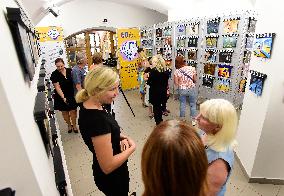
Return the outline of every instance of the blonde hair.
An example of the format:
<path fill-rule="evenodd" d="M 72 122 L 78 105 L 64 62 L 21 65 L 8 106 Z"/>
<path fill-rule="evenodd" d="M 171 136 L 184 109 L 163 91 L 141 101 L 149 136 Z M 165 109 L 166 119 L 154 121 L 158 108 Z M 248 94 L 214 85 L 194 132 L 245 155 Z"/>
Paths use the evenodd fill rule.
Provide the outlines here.
<path fill-rule="evenodd" d="M 168 68 L 166 65 L 165 61 L 161 55 L 159 54 L 154 56 L 153 56 L 151 60 L 152 64 L 152 66 L 158 70 L 160 72 L 166 71 Z"/>
<path fill-rule="evenodd" d="M 115 83 L 119 81 L 119 77 L 117 73 L 110 68 L 109 68 L 105 66 L 96 66 L 95 68 L 88 72 L 86 76 L 84 81 L 84 85 L 85 89 L 80 90 L 76 95 L 76 102 L 79 103 L 83 102 L 89 99 L 90 96 L 96 96 L 98 97 L 103 93 L 113 86 Z"/>
<path fill-rule="evenodd" d="M 212 99 L 206 101 L 200 105 L 200 113 L 211 122 L 217 124 L 221 127 L 219 131 L 214 135 L 208 134 L 207 138 L 207 142 L 208 146 L 214 150 L 220 152 L 224 151 L 228 148 L 232 148 L 236 145 L 236 141 L 235 138 L 238 121 L 236 110 L 232 104 L 228 101 L 223 99 Z"/>

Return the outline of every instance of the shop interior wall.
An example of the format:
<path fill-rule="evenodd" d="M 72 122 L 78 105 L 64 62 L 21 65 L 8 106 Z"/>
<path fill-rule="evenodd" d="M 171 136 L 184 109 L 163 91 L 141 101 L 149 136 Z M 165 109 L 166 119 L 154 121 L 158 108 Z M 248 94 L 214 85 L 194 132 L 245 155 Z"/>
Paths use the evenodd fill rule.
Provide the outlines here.
<path fill-rule="evenodd" d="M 284 39 L 284 20 L 280 13 L 282 13 L 284 3 L 282 1 L 272 0 L 268 2 L 264 0 L 257 0 L 256 3 L 255 8 L 259 14 L 258 20 L 256 28 L 256 33 L 277 33 L 272 48 L 272 54 L 271 59 L 264 60 L 256 57 L 252 57 L 252 69 L 268 75 L 267 80 L 264 85 L 263 97 L 257 97 L 249 91 L 246 93 L 244 103 L 245 107 L 242 113 L 242 118 L 240 122 L 243 126 L 238 130 L 242 135 L 238 136 L 242 141 L 246 141 L 246 148 L 244 144 L 239 151 L 240 158 L 245 161 L 248 157 L 245 152 L 250 149 L 250 140 L 244 137 L 254 129 L 259 129 L 259 124 L 258 127 L 251 126 L 254 121 L 260 122 L 261 125 L 260 130 L 261 134 L 251 174 L 251 177 L 256 178 L 263 178 L 284 180 L 284 161 L 283 156 L 284 142 L 284 99 L 284 78 L 283 53 L 282 55 Z M 259 113 L 265 117 L 259 117 Z M 249 138 L 254 139 L 253 134 Z"/>
<path fill-rule="evenodd" d="M 84 0 L 84 4 L 79 0 L 74 0 L 60 6 L 60 14 L 56 19 L 53 15 L 49 14 L 38 23 L 37 26 L 51 26 L 49 25 L 61 26 L 63 27 L 65 36 L 67 36 L 76 32 L 89 28 L 102 26 L 118 28 L 129 27 L 136 27 L 155 24 L 167 21 L 168 17 L 165 15 L 153 10 L 136 6 L 129 5 L 119 4 L 112 2 L 93 0 Z M 107 19 L 109 21 L 107 23 L 103 23 L 103 19 Z"/>
<path fill-rule="evenodd" d="M 57 192 L 54 180 L 54 174 L 52 170 L 53 165 L 48 158 L 37 126 L 34 120 L 33 111 L 37 90 L 36 86 L 39 72 L 39 65 L 36 69 L 35 77 L 31 83 L 25 82 L 23 76 L 21 68 L 11 34 L 5 18 L 6 7 L 17 7 L 13 0 L 0 0 L 0 7 L 1 11 L 0 20 L 1 31 L 0 42 L 1 67 L 0 78 L 0 101 L 1 105 L 0 110 L 0 128 L 1 132 L 0 143 L 0 152 L 1 156 L 0 161 L 0 189 L 6 187 L 10 187 L 16 190 L 16 195 L 29 195 L 33 196 L 44 195 L 57 195 Z"/>
<path fill-rule="evenodd" d="M 261 97 L 257 97 L 247 89 L 244 100 L 243 108 L 240 119 L 237 139 L 239 144 L 236 150 L 236 152 L 241 161 L 244 168 L 249 177 L 255 177 L 279 179 L 284 179 L 283 171 L 284 159 L 280 155 L 280 149 L 284 149 L 284 144 L 283 139 L 284 135 L 283 131 L 284 122 L 278 118 L 283 115 L 283 86 L 284 88 L 283 76 L 277 75 L 284 72 L 280 57 L 281 53 L 280 43 L 283 43 L 281 36 L 283 29 L 282 25 L 275 25 L 274 20 L 279 21 L 280 8 L 282 3 L 275 0 L 269 1 L 269 6 L 273 6 L 267 12 L 267 3 L 263 0 L 249 0 L 233 1 L 221 0 L 213 2 L 209 0 L 200 1 L 196 0 L 190 0 L 187 5 L 182 5 L 186 9 L 176 8 L 169 10 L 168 15 L 170 21 L 176 21 L 188 18 L 205 17 L 216 16 L 222 14 L 228 15 L 245 10 L 255 10 L 259 14 L 256 33 L 262 33 L 277 32 L 277 38 L 273 47 L 273 55 L 271 60 L 261 60 L 253 56 L 251 63 L 250 68 L 268 75 L 264 88 L 263 93 Z M 268 156 L 271 161 L 270 166 L 266 165 Z M 279 10 L 274 12 L 271 15 L 271 10 Z M 273 153 L 276 149 L 279 153 Z M 282 173 L 278 171 L 282 169 Z"/>

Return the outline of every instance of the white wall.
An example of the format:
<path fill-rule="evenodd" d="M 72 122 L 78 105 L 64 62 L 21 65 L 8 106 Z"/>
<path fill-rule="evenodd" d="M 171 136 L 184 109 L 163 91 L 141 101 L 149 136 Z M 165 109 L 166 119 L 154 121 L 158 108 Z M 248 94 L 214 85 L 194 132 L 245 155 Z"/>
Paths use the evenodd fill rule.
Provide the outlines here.
<path fill-rule="evenodd" d="M 227 16 L 231 12 L 235 13 L 235 11 L 238 11 L 252 9 L 254 4 L 254 0 L 213 0 L 215 1 L 207 0 L 186 0 L 182 5 L 177 3 L 172 5 L 173 7 L 168 12 L 168 20 L 171 21 L 183 20 L 185 19 L 201 17 L 208 16 L 206 17 L 214 16 L 222 14 L 226 14 Z"/>
<path fill-rule="evenodd" d="M 22 72 L 10 31 L 5 18 L 6 7 L 16 7 L 14 0 L 0 0 L 1 9 L 0 22 L 1 29 L 0 44 L 0 54 L 2 58 L 0 77 L 0 117 L 1 121 L 0 126 L 1 133 L 0 142 L 0 152 L 1 156 L 0 163 L 0 189 L 9 186 L 16 190 L 16 195 L 28 195 L 32 196 L 47 195 L 58 195 L 54 180 L 54 175 L 46 154 L 38 128 L 33 117 L 33 111 L 35 99 L 37 79 L 38 79 L 39 67 L 37 69 L 34 79 L 30 84 L 24 81 Z"/>
<path fill-rule="evenodd" d="M 213 1 L 207 0 L 189 0 L 182 7 L 177 8 L 173 7 L 168 13 L 169 21 L 174 21 L 207 16 L 207 17 L 233 13 L 244 10 L 255 10 L 259 15 L 257 24 L 256 33 L 266 33 L 275 32 L 277 35 L 273 46 L 272 57 L 270 60 L 263 60 L 259 58 L 253 57 L 251 61 L 251 65 L 250 69 L 265 73 L 268 77 L 265 82 L 262 96 L 258 97 L 252 93 L 247 89 L 244 99 L 239 125 L 237 139 L 239 144 L 236 150 L 236 152 L 242 163 L 249 177 L 257 178 L 280 179 L 284 179 L 284 160 L 282 155 L 284 147 L 284 103 L 284 76 L 283 57 L 281 45 L 284 41 L 284 28 L 282 24 L 284 24 L 283 17 L 281 18 L 280 13 L 282 13 L 283 4 L 281 1 L 273 0 L 268 2 L 264 0 L 242 0 L 238 1 L 232 0 L 217 0 Z"/>
<path fill-rule="evenodd" d="M 239 130 L 238 140 L 244 144 L 238 149 L 237 153 L 245 165 L 247 165 L 247 170 L 251 177 L 259 178 L 280 179 L 284 180 L 284 161 L 283 156 L 284 142 L 284 105 L 283 101 L 284 91 L 284 78 L 283 74 L 284 70 L 283 63 L 283 54 L 282 54 L 284 39 L 284 19 L 280 15 L 282 12 L 283 4 L 281 1 L 273 0 L 269 1 L 269 9 L 267 6 L 267 1 L 261 0 L 257 0 L 255 8 L 259 15 L 255 33 L 276 33 L 276 37 L 273 44 L 271 59 L 263 60 L 254 56 L 252 59 L 252 69 L 269 75 L 265 83 L 263 94 L 261 97 L 257 98 L 248 90 L 245 96 L 244 103 L 245 108 L 242 113 Z M 259 139 L 257 150 L 254 146 L 250 145 Z M 253 158 L 255 153 L 255 160 L 253 164 L 247 160 Z"/>
<path fill-rule="evenodd" d="M 84 29 L 95 27 L 104 26 L 117 28 L 130 27 L 136 27 L 148 25 L 152 25 L 158 23 L 167 21 L 167 16 L 152 10 L 135 6 L 114 3 L 112 2 L 101 1 L 91 0 L 85 0 L 82 2 L 79 0 L 75 0 L 60 6 L 60 15 L 56 18 L 50 14 L 41 20 L 36 26 L 48 26 L 53 25 L 58 26 L 62 26 L 64 30 L 65 36 L 66 36 Z M 107 24 L 102 23 L 105 18 L 109 20 Z"/>

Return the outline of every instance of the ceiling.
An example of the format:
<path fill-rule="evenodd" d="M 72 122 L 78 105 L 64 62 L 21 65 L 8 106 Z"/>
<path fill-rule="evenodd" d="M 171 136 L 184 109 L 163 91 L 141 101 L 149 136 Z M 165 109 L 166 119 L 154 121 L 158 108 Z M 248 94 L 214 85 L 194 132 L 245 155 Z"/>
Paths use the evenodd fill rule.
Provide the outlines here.
<path fill-rule="evenodd" d="M 53 5 L 53 4 L 59 7 L 64 4 L 75 0 L 21 0 L 22 3 L 32 20 L 35 25 L 46 15 L 48 14 L 47 8 Z M 171 7 L 171 0 L 120 0 L 97 0 L 100 1 L 107 1 L 121 4 L 125 4 L 135 6 L 142 7 L 158 11 L 159 12 L 165 14 L 167 14 L 168 9 Z M 83 3 L 84 0 L 79 0 Z"/>

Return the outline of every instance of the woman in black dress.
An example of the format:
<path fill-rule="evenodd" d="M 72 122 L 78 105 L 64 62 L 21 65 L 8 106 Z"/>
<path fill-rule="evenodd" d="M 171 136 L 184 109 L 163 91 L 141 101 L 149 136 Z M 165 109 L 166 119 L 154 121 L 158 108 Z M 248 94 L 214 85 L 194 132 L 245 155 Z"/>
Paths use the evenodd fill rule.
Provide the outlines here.
<path fill-rule="evenodd" d="M 78 92 L 76 96 L 76 100 L 79 104 L 80 108 L 79 115 L 79 126 L 82 137 L 86 145 L 93 154 L 93 174 L 96 185 L 106 196 L 128 196 L 129 188 L 129 175 L 127 163 L 128 157 L 134 152 L 136 145 L 132 139 L 122 134 L 119 125 L 112 115 L 103 109 L 103 104 L 111 104 L 119 92 L 119 78 L 118 74 L 108 67 L 102 66 L 97 66 L 89 72 L 85 78 L 84 85 L 85 88 Z"/>
<path fill-rule="evenodd" d="M 53 71 L 50 78 L 53 84 L 55 89 L 54 92 L 54 109 L 57 110 L 61 111 L 64 119 L 68 126 L 68 133 L 72 133 L 72 129 L 75 133 L 78 133 L 77 124 L 76 126 L 77 110 L 77 105 L 74 96 L 74 91 L 72 77 L 71 73 L 72 69 L 63 67 L 65 66 L 64 62 L 62 58 L 57 58 L 55 61 L 56 69 L 57 70 Z"/>
<path fill-rule="evenodd" d="M 146 76 L 145 79 L 147 80 L 147 84 L 150 86 L 149 93 L 149 101 L 153 106 L 154 120 L 155 118 L 156 125 L 163 121 L 162 117 L 163 111 L 163 106 L 167 101 L 167 92 L 168 80 L 170 76 L 170 71 L 171 71 L 166 65 L 165 61 L 161 55 L 157 55 L 152 57 L 152 64 L 153 68 L 149 71 L 148 75 L 148 79 Z"/>

